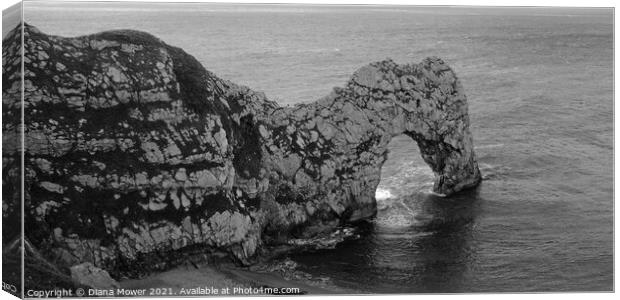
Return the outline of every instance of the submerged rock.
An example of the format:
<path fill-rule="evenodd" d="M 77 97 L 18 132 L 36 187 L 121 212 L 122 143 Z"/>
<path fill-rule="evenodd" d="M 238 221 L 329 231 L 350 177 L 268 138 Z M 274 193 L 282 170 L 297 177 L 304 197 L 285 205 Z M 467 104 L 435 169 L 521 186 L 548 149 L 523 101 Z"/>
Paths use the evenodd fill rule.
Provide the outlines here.
<path fill-rule="evenodd" d="M 71 38 L 46 35 L 28 24 L 24 24 L 24 102 L 21 102 L 19 28 L 6 35 L 3 46 L 3 219 L 19 219 L 20 184 L 21 112 L 24 108 L 26 234 L 30 240 L 68 266 L 86 263 L 115 272 L 172 264 L 174 253 L 199 248 L 223 250 L 242 264 L 249 264 L 265 241 L 292 240 L 297 236 L 306 236 L 318 226 L 336 228 L 340 224 L 372 217 L 376 212 L 375 193 L 391 137 L 405 134 L 417 141 L 424 159 L 436 174 L 434 191 L 447 195 L 478 184 L 480 175 L 474 154 L 465 94 L 454 72 L 439 58 L 426 58 L 419 64 L 399 65 L 388 59 L 360 68 L 346 85 L 314 103 L 282 108 L 262 94 L 221 79 L 203 68 L 194 57 L 144 32 L 124 30 Z M 5 239 L 15 233 L 4 231 Z"/>

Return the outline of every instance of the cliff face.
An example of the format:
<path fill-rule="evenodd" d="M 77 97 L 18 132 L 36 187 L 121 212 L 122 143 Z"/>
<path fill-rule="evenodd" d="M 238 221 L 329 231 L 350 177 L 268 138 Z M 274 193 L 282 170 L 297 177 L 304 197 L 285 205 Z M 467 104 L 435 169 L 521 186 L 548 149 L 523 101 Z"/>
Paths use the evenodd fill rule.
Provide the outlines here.
<path fill-rule="evenodd" d="M 465 94 L 454 72 L 439 58 L 428 58 L 416 65 L 398 65 L 388 59 L 359 69 L 343 88 L 335 88 L 331 94 L 313 103 L 284 108 L 249 89 L 221 79 L 203 68 L 192 56 L 144 32 L 114 31 L 73 38 L 45 35 L 32 26 L 24 26 L 24 84 L 26 236 L 35 246 L 46 249 L 58 260 L 69 266 L 84 262 L 112 270 L 135 267 L 146 261 L 161 266 L 172 263 L 173 254 L 194 249 L 223 251 L 247 264 L 265 241 L 310 235 L 346 222 L 372 217 L 376 213 L 375 192 L 391 138 L 404 133 L 417 141 L 424 159 L 436 174 L 434 191 L 447 195 L 478 184 L 480 177 L 473 150 Z M 18 29 L 7 36 L 3 49 L 3 218 L 11 218 L 19 207 L 20 132 L 21 109 L 18 67 Z"/>

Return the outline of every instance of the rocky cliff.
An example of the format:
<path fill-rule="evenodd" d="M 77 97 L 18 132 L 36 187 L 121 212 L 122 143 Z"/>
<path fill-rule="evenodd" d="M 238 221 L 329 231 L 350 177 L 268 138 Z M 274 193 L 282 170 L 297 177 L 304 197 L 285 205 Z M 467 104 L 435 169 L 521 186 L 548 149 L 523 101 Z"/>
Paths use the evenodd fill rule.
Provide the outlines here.
<path fill-rule="evenodd" d="M 388 60 L 371 64 L 356 71 L 346 85 L 313 103 L 283 108 L 259 93 L 214 76 L 189 54 L 146 33 L 128 30 L 107 32 L 72 38 L 46 35 L 32 26 L 24 25 L 24 103 L 21 102 L 19 28 L 6 37 L 3 48 L 3 219 L 10 220 L 19 209 L 21 112 L 23 108 L 26 237 L 56 261 L 69 266 L 87 262 L 114 272 L 167 266 L 182 252 L 225 253 L 242 263 L 250 263 L 265 243 L 310 236 L 345 223 L 372 217 L 376 211 L 375 192 L 391 138 L 403 133 L 417 141 L 424 159 L 436 174 L 434 191 L 447 195 L 478 184 L 480 178 L 469 129 L 466 97 L 454 72 L 439 58 L 426 58 L 420 64 L 400 65 Z M 6 230 L 3 238 L 12 238 Z"/>

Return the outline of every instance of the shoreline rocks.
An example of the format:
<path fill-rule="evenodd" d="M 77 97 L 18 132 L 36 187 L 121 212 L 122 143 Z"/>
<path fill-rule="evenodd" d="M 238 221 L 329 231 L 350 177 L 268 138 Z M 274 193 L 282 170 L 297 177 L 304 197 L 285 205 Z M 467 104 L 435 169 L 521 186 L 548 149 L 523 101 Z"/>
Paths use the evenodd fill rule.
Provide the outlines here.
<path fill-rule="evenodd" d="M 89 263 L 85 263 L 73 266 L 70 268 L 71 276 L 72 280 L 78 283 L 78 284 L 101 290 L 105 290 L 121 288 L 118 282 L 111 278 L 107 271 L 101 269 L 96 267 L 91 263 L 87 262 Z"/>
<path fill-rule="evenodd" d="M 185 251 L 226 252 L 240 264 L 251 264 L 266 240 L 306 238 L 305 228 L 331 227 L 372 217 L 376 212 L 375 190 L 380 180 L 380 170 L 387 157 L 387 146 L 391 138 L 405 133 L 418 143 L 423 157 L 436 175 L 434 191 L 445 196 L 476 185 L 480 182 L 463 88 L 453 71 L 440 58 L 426 58 L 420 64 L 400 65 L 388 59 L 360 68 L 343 88 L 335 88 L 329 95 L 313 103 L 284 107 L 249 89 L 221 79 L 205 69 L 194 57 L 144 32 L 119 30 L 72 38 L 46 35 L 31 25 L 24 24 L 24 102 L 20 102 L 19 49 L 19 28 L 8 34 L 3 45 L 3 220 L 15 220 L 19 205 L 21 108 L 25 108 L 25 161 L 26 237 L 37 247 L 68 266 L 86 263 L 118 275 L 143 266 L 145 261 L 166 269 Z M 11 233 L 4 231 L 4 238 L 12 239 Z"/>

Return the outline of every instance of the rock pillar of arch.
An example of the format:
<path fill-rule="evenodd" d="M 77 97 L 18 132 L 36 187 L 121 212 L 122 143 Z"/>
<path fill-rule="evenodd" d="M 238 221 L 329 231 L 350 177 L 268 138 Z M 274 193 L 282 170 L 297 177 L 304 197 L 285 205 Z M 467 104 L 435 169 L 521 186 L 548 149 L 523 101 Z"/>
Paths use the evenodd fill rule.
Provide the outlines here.
<path fill-rule="evenodd" d="M 433 191 L 442 195 L 449 195 L 467 188 L 475 186 L 480 182 L 481 178 L 474 151 L 473 138 L 470 129 L 467 100 L 461 84 L 452 69 L 439 58 L 431 57 L 416 65 L 399 65 L 389 60 L 369 65 L 356 71 L 349 85 L 358 95 L 358 105 L 365 108 L 366 115 L 377 115 L 377 119 L 383 120 L 389 130 L 385 133 L 392 137 L 403 134 L 407 135 L 417 142 L 422 157 L 435 174 L 435 179 Z M 385 142 L 381 147 L 388 147 Z"/>

